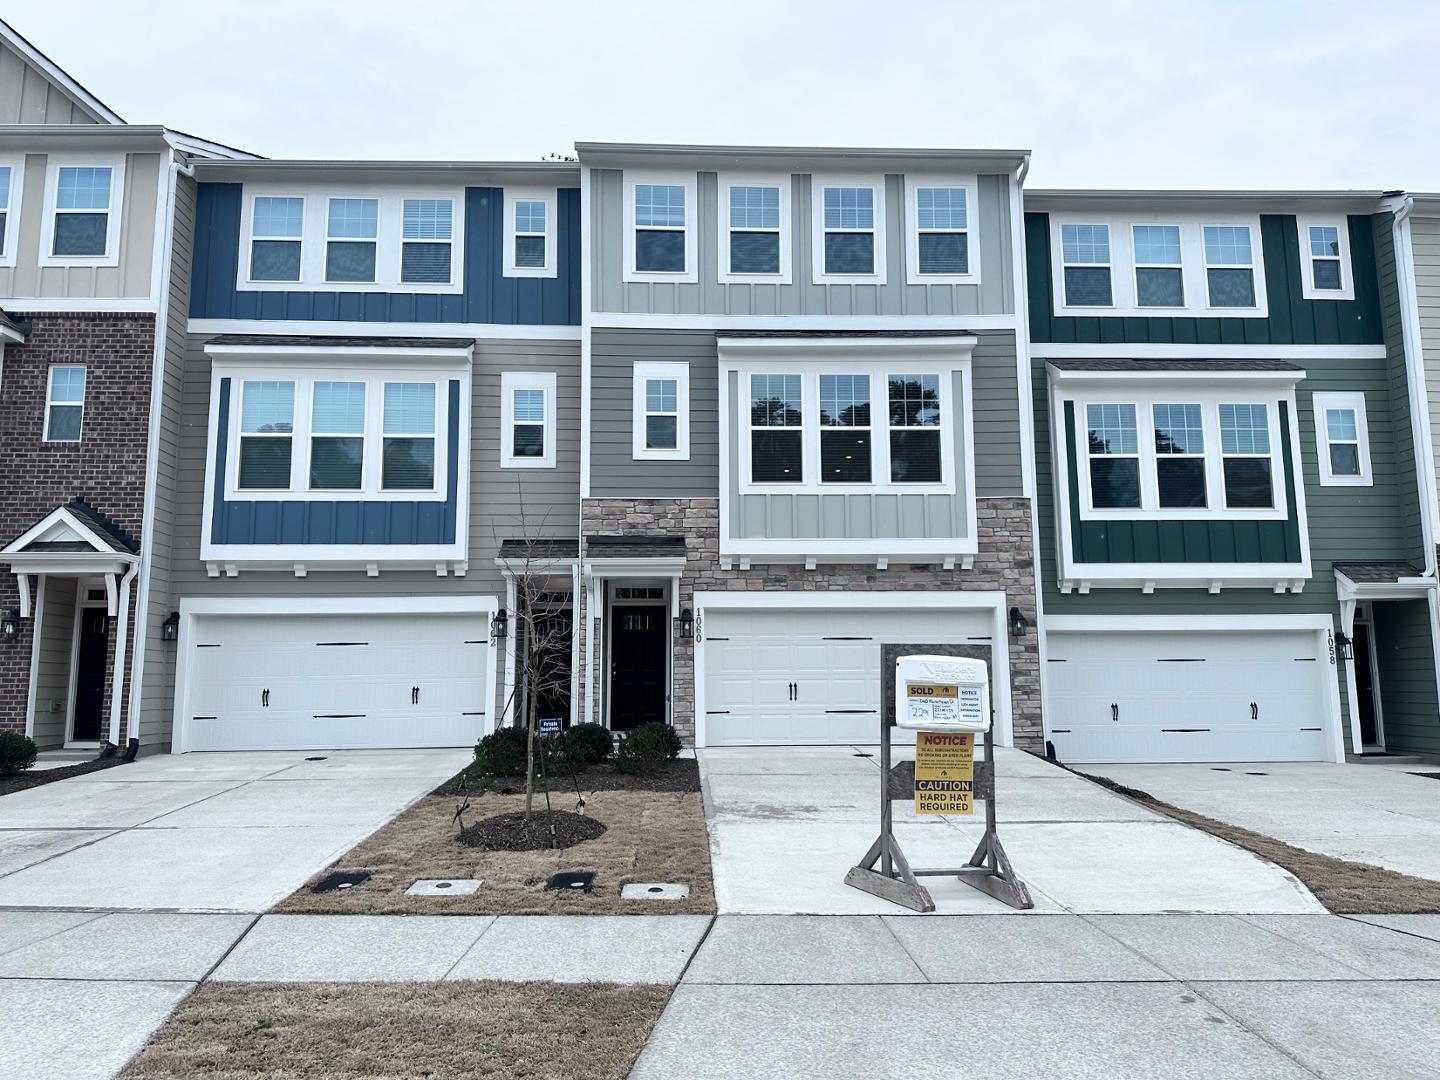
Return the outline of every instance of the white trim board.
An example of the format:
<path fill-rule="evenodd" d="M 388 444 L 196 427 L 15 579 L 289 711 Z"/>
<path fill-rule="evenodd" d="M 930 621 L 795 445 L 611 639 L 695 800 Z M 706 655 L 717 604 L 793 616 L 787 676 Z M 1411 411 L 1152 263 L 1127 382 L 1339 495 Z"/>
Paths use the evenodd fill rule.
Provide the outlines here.
<path fill-rule="evenodd" d="M 1233 345 L 1053 343 L 1033 342 L 1028 346 L 1033 357 L 1049 359 L 1174 359 L 1239 360 L 1270 359 L 1289 360 L 1299 363 L 1307 361 L 1331 359 L 1382 360 L 1386 359 L 1386 347 L 1382 345 Z"/>
<path fill-rule="evenodd" d="M 555 326 L 516 324 L 495 324 L 286 320 L 192 319 L 187 324 L 188 333 L 196 335 L 241 334 L 292 334 L 298 336 L 377 336 L 472 337 L 478 339 L 580 341 L 583 327 L 576 325 Z M 113 301 L 89 302 L 99 305 L 99 310 L 108 310 Z M 11 306 L 31 301 L 9 301 L 5 309 L 14 311 Z M 151 306 L 138 310 L 154 310 L 154 301 L 145 301 Z M 32 302 L 38 305 L 51 302 L 42 300 Z"/>
<path fill-rule="evenodd" d="M 981 330 L 1013 330 L 1019 325 L 1014 314 L 991 314 L 964 316 L 921 317 L 905 316 L 751 316 L 647 314 L 597 311 L 589 314 L 588 325 L 595 328 L 726 330 L 856 331 L 923 330 L 965 333 Z M 276 324 L 267 324 L 272 330 Z"/>

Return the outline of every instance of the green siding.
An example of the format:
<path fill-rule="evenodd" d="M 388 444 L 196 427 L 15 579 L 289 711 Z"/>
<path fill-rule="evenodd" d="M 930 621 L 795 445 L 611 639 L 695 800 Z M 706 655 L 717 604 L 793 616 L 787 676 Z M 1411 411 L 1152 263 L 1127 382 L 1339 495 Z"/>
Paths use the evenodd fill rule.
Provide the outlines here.
<path fill-rule="evenodd" d="M 1030 212 L 1025 217 L 1031 335 L 1033 342 L 1141 344 L 1382 344 L 1384 340 L 1374 227 L 1369 216 L 1350 216 L 1348 220 L 1356 293 L 1355 301 L 1305 300 L 1302 296 L 1297 226 L 1294 215 L 1260 215 L 1260 226 L 1269 314 L 1267 318 L 1172 317 L 1160 318 L 1113 316 L 1060 317 L 1054 314 L 1048 213 Z"/>
<path fill-rule="evenodd" d="M 1431 619 L 1427 601 L 1415 600 L 1378 602 L 1373 605 L 1383 728 L 1387 751 L 1440 753 L 1440 711 L 1431 642 Z"/>
<path fill-rule="evenodd" d="M 1279 403 L 1282 465 L 1289 516 L 1284 521 L 1083 520 L 1080 512 L 1077 480 L 1078 454 L 1073 401 L 1064 405 L 1064 421 L 1068 443 L 1067 461 L 1072 547 L 1076 563 L 1298 563 L 1302 558 L 1287 403 Z"/>

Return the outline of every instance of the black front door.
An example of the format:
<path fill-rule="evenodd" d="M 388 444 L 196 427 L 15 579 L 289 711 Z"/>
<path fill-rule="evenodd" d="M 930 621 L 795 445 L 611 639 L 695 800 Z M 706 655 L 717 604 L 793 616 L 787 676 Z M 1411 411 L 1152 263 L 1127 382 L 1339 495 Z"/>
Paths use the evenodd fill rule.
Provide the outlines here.
<path fill-rule="evenodd" d="M 1359 715 L 1362 745 L 1373 746 L 1379 743 L 1374 696 L 1374 675 L 1371 664 L 1370 625 L 1357 622 L 1354 627 L 1353 640 L 1353 659 L 1356 687 L 1356 703 Z"/>
<path fill-rule="evenodd" d="M 612 608 L 610 718 L 612 730 L 625 731 L 647 722 L 666 720 L 667 647 L 668 617 L 664 605 L 618 606 Z"/>
<path fill-rule="evenodd" d="M 99 741 L 101 737 L 106 679 L 109 630 L 109 617 L 104 609 L 86 608 L 80 611 L 81 623 L 77 663 L 73 726 L 71 738 L 77 742 Z"/>

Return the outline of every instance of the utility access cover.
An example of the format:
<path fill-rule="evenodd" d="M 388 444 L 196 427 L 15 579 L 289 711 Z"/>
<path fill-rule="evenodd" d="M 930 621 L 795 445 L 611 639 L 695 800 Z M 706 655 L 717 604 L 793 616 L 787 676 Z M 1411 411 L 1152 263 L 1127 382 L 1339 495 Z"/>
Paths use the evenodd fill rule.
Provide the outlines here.
<path fill-rule="evenodd" d="M 370 879 L 371 873 L 367 871 L 358 872 L 337 872 L 329 875 L 311 887 L 310 891 L 315 894 L 321 894 L 348 890 Z"/>
<path fill-rule="evenodd" d="M 572 872 L 558 873 L 551 877 L 545 888 L 550 890 L 591 893 L 596 872 L 592 871 Z"/>

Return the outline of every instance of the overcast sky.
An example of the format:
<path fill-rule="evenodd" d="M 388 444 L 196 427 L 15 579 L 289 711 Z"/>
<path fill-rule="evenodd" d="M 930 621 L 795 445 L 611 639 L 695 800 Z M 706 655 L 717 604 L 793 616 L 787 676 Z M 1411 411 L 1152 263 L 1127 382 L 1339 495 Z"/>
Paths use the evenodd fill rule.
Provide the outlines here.
<path fill-rule="evenodd" d="M 585 140 L 786 144 L 1029 148 L 1034 154 L 1028 186 L 1440 189 L 1440 3 L 1430 0 L 1371 3 L 1283 0 L 951 2 L 734 0 L 662 4 L 558 0 L 500 3 L 453 0 L 252 0 L 202 3 L 197 0 L 10 0 L 3 17 L 129 122 L 162 123 L 273 157 L 535 159 Z"/>

